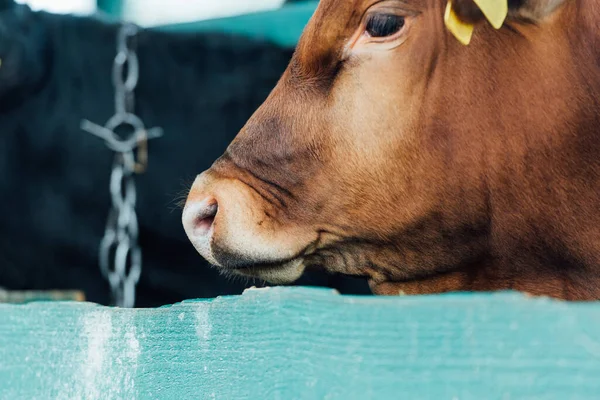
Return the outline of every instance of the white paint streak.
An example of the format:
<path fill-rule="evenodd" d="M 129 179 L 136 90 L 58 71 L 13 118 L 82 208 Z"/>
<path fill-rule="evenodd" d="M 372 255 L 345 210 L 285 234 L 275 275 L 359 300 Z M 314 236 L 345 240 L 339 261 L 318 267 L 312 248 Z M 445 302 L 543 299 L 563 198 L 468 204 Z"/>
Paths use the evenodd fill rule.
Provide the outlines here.
<path fill-rule="evenodd" d="M 209 341 L 212 328 L 209 312 L 209 306 L 205 304 L 198 304 L 195 314 L 196 320 L 196 335 L 200 342 L 200 345 L 203 350 L 208 350 Z"/>
<path fill-rule="evenodd" d="M 136 335 L 136 328 L 132 320 L 128 322 L 126 331 L 124 336 L 127 344 L 127 348 L 125 354 L 126 361 L 125 366 L 125 372 L 124 391 L 127 398 L 135 398 L 135 379 L 137 374 L 138 360 L 140 353 L 140 345 Z"/>
<path fill-rule="evenodd" d="M 136 387 L 135 383 L 141 349 L 132 312 L 127 312 L 116 314 L 112 311 L 104 310 L 87 313 L 81 317 L 81 348 L 69 362 L 78 367 L 73 372 L 72 383 L 61 388 L 58 399 L 83 399 L 87 400 L 106 399 L 124 399 L 131 400 L 136 398 Z"/>
<path fill-rule="evenodd" d="M 83 384 L 83 398 L 88 399 L 99 399 L 102 393 L 100 388 L 101 380 L 104 376 L 103 371 L 103 366 L 105 362 L 107 347 L 112 331 L 112 324 L 111 315 L 106 311 L 97 311 L 85 315 L 83 321 L 83 330 L 82 334 L 87 338 L 88 342 L 85 350 L 85 361 L 84 361 L 81 379 Z"/>

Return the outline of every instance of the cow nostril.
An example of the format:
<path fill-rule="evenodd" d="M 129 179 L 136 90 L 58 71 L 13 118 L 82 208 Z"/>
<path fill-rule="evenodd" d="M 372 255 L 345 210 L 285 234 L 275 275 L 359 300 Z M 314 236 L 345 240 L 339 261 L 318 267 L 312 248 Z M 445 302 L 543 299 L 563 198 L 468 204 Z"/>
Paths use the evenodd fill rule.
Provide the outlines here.
<path fill-rule="evenodd" d="M 211 199 L 204 201 L 195 208 L 192 222 L 194 235 L 198 236 L 202 236 L 206 234 L 211 228 L 214 222 L 215 217 L 218 211 L 218 205 L 217 200 Z"/>

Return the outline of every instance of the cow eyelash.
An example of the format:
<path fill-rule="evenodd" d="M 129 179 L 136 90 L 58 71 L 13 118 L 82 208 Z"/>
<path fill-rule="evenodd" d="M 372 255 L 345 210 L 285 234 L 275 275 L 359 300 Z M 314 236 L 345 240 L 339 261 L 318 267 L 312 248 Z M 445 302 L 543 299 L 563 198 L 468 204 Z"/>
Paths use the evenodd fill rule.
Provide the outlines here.
<path fill-rule="evenodd" d="M 371 14 L 367 19 L 365 25 L 365 30 L 367 34 L 373 38 L 383 38 L 391 36 L 399 32 L 405 26 L 405 17 L 392 14 Z"/>

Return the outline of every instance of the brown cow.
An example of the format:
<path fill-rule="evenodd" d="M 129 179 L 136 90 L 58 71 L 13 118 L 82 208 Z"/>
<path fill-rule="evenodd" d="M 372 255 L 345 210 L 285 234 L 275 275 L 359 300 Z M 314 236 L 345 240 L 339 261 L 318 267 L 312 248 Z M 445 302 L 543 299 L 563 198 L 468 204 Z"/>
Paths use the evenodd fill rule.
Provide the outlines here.
<path fill-rule="evenodd" d="M 291 63 L 275 89 L 211 169 L 198 176 L 191 189 L 182 218 L 187 233 L 199 253 L 224 271 L 257 277 L 276 284 L 296 280 L 305 268 L 320 267 L 329 271 L 367 277 L 375 294 L 410 294 L 511 289 L 572 300 L 600 299 L 600 2 L 596 0 L 509 0 L 509 14 L 501 29 L 495 30 L 471 0 L 455 0 L 454 9 L 460 20 L 476 24 L 470 45 L 464 46 L 444 27 L 445 0 L 322 0 L 301 39 Z"/>

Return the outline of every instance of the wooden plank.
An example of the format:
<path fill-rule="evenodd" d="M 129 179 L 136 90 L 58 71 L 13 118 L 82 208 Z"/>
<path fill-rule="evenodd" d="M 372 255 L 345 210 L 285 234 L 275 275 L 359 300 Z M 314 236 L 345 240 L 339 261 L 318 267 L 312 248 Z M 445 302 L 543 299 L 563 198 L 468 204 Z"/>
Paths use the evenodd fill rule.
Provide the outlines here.
<path fill-rule="evenodd" d="M 0 303 L 24 303 L 34 301 L 85 301 L 85 296 L 83 292 L 75 290 L 62 290 L 40 291 L 10 291 L 0 288 Z"/>
<path fill-rule="evenodd" d="M 397 298 L 342 296 L 326 290 L 302 288 L 273 288 L 247 291 L 241 296 L 224 297 L 206 301 L 191 301 L 156 309 L 114 309 L 86 303 L 31 303 L 24 305 L 0 305 L 0 399 L 367 399 L 371 398 L 444 399 L 594 399 L 600 397 L 600 305 L 596 303 L 566 303 L 512 294 L 462 294 Z"/>

